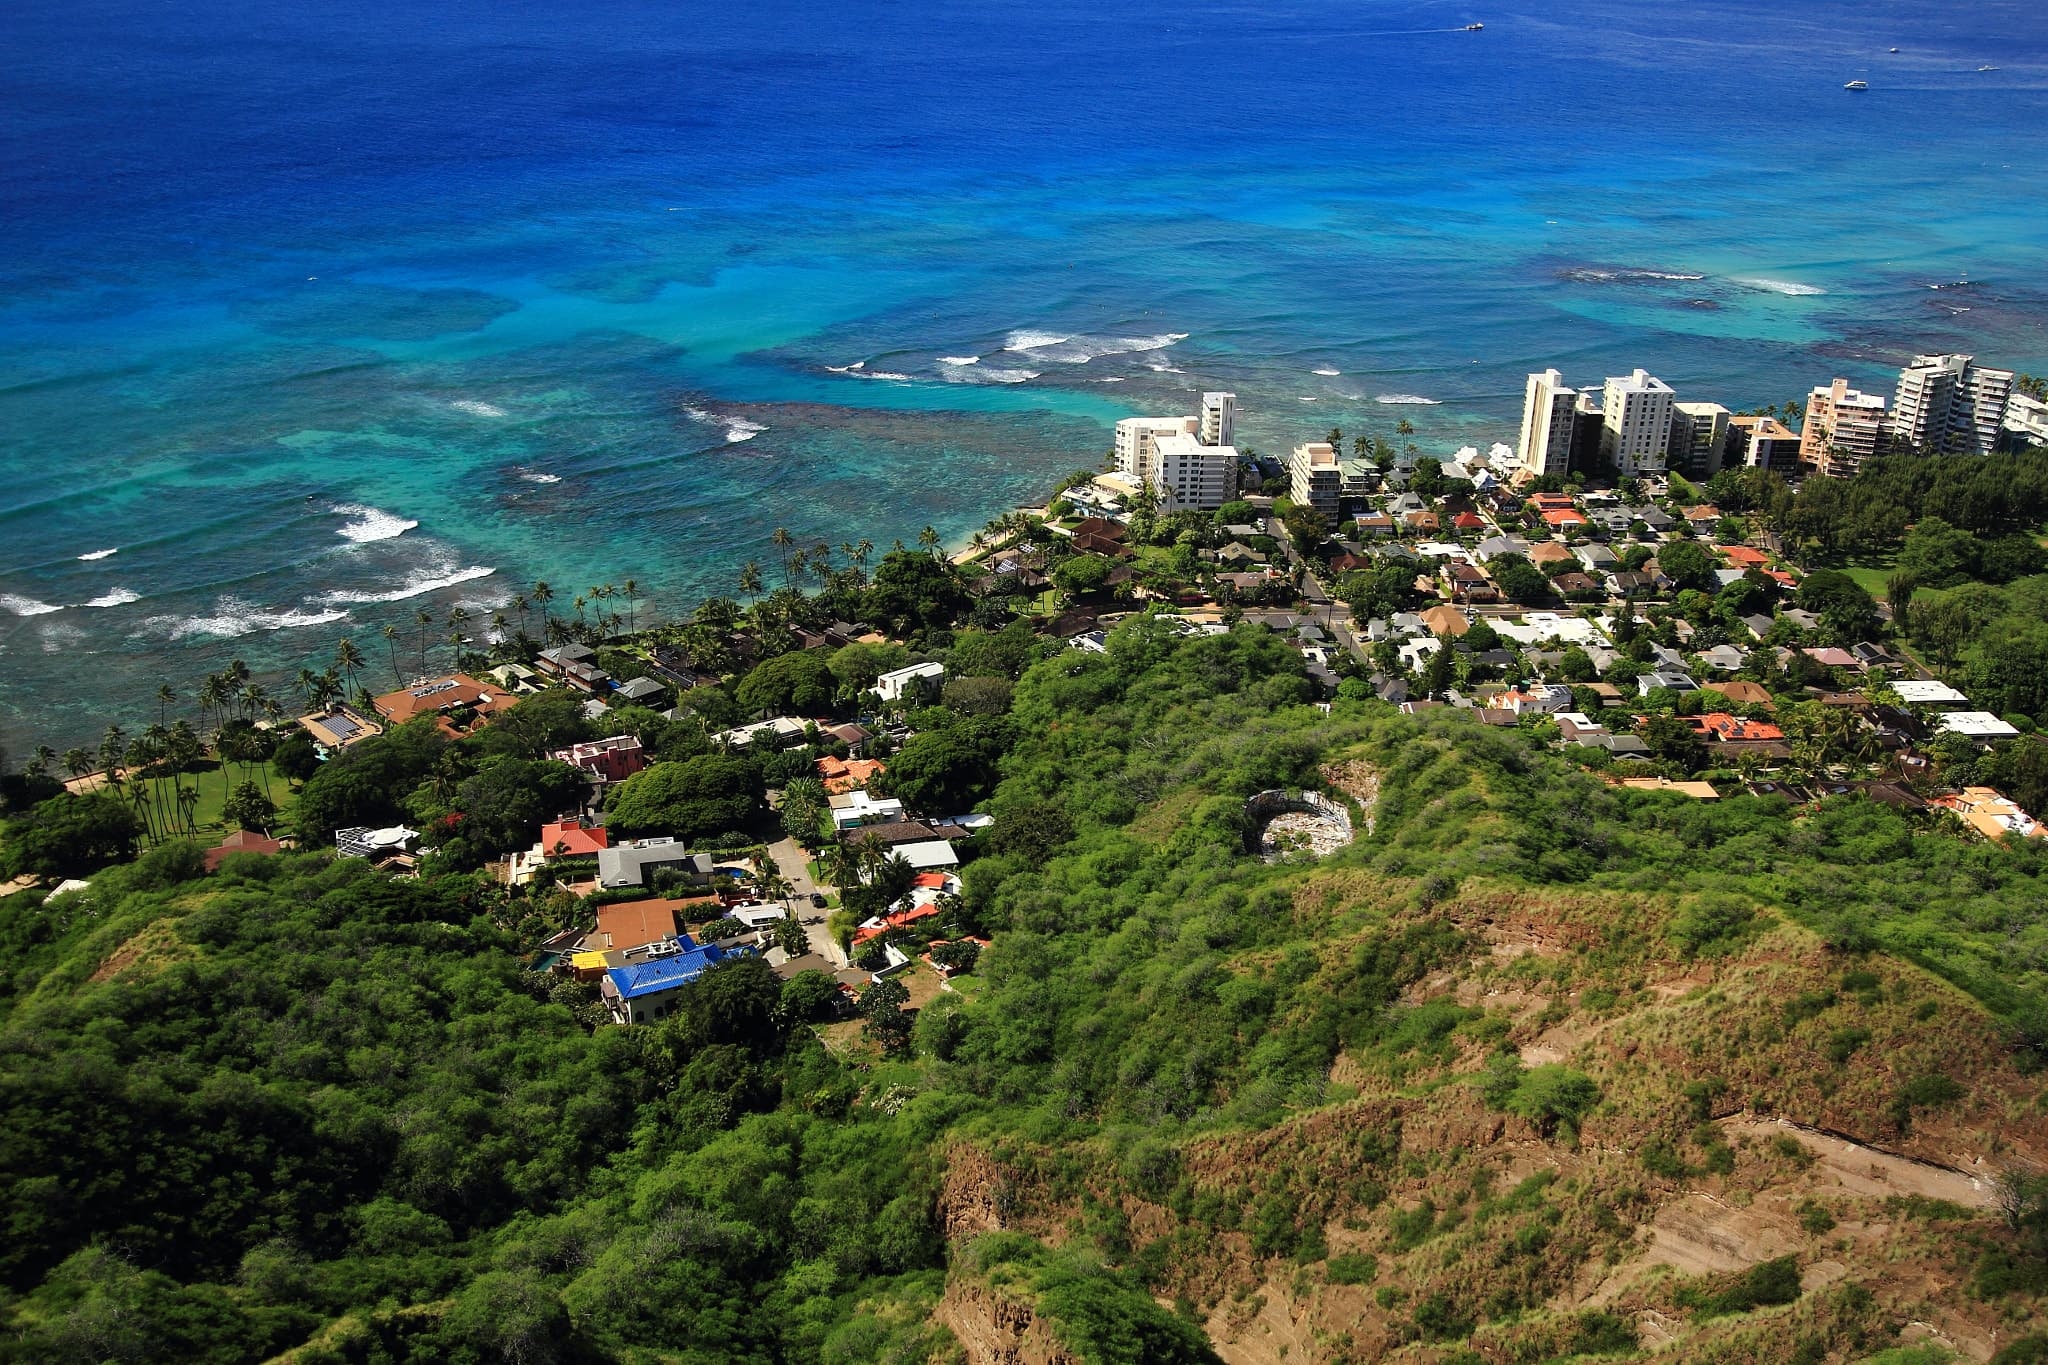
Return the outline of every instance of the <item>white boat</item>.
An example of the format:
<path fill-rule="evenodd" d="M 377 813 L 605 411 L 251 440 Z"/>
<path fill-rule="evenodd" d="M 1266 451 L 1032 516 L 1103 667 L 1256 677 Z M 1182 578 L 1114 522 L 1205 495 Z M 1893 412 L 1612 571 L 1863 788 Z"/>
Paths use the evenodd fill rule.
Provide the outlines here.
<path fill-rule="evenodd" d="M 1862 80 L 1853 80 L 1845 84 L 1844 89 L 1851 91 L 1863 91 L 1868 89 L 1867 83 Z"/>
<path fill-rule="evenodd" d="M 1470 32 L 1482 31 L 1484 26 L 1483 23 L 1475 22 L 1465 26 L 1465 31 Z"/>
<path fill-rule="evenodd" d="M 1894 46 L 1889 48 L 1889 52 L 1895 54 L 1901 50 L 1898 47 Z"/>
<path fill-rule="evenodd" d="M 1981 73 L 1999 71 L 1998 66 L 1987 64 L 1979 67 L 1977 70 Z"/>

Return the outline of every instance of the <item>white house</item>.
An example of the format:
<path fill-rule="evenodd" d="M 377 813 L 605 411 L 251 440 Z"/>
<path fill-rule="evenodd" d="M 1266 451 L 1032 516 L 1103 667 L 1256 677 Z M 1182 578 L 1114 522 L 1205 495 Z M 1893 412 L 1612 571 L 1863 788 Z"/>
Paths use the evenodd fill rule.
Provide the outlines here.
<path fill-rule="evenodd" d="M 926 685 L 922 680 L 931 679 L 934 686 L 943 679 L 945 670 L 942 663 L 933 661 L 913 665 L 883 673 L 876 680 L 873 689 L 884 701 L 901 701 L 907 688 L 913 692 Z"/>
<path fill-rule="evenodd" d="M 857 789 L 848 792 L 829 796 L 828 801 L 836 830 L 845 830 L 869 825 L 899 822 L 905 818 L 902 801 L 894 798 L 877 798 L 864 790 Z"/>

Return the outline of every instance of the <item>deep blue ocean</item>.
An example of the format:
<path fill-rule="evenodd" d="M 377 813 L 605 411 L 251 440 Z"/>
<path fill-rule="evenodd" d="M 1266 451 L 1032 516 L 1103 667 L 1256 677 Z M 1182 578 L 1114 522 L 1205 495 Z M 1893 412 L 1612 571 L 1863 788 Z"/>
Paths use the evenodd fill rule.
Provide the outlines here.
<path fill-rule="evenodd" d="M 1555 363 L 1576 383 L 1644 365 L 1690 396 L 1746 407 L 1797 397 L 1837 373 L 1882 386 L 1908 351 L 1957 347 L 2021 369 L 2048 371 L 2048 7 L 2035 3 L 1533 0 L 1151 4 L 1105 0 L 405 3 L 255 6 L 216 0 L 17 0 L 0 24 L 0 744 L 73 743 L 154 718 L 152 695 L 241 657 L 274 680 L 326 662 L 344 632 L 389 676 L 381 626 L 463 604 L 480 618 L 538 578 L 567 600 L 594 583 L 638 581 L 642 615 L 682 612 L 752 557 L 775 569 L 772 528 L 827 542 L 912 540 L 929 523 L 953 540 L 1107 450 L 1110 421 L 1134 411 L 1182 412 L 1205 386 L 1241 395 L 1240 443 L 1274 451 L 1331 429 L 1387 435 L 1405 416 L 1426 452 L 1514 436 L 1524 373 Z"/>

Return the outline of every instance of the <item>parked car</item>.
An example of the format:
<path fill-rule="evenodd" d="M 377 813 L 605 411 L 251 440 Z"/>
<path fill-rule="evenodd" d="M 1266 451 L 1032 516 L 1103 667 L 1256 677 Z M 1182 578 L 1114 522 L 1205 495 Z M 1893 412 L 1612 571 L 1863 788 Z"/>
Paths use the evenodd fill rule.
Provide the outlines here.
<path fill-rule="evenodd" d="M 814 908 L 825 908 L 828 903 L 826 896 L 822 893 L 814 892 L 809 897 Z"/>

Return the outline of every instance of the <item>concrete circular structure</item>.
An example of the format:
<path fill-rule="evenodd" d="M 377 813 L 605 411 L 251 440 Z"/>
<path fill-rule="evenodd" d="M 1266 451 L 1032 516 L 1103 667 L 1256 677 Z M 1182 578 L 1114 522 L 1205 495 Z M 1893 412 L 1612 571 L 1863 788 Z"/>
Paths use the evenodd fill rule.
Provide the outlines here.
<path fill-rule="evenodd" d="M 1248 850 L 1273 863 L 1294 853 L 1307 852 L 1320 859 L 1348 845 L 1356 837 L 1348 807 L 1315 791 L 1275 789 L 1258 793 L 1246 801 L 1245 810 L 1250 826 L 1247 835 Z"/>

